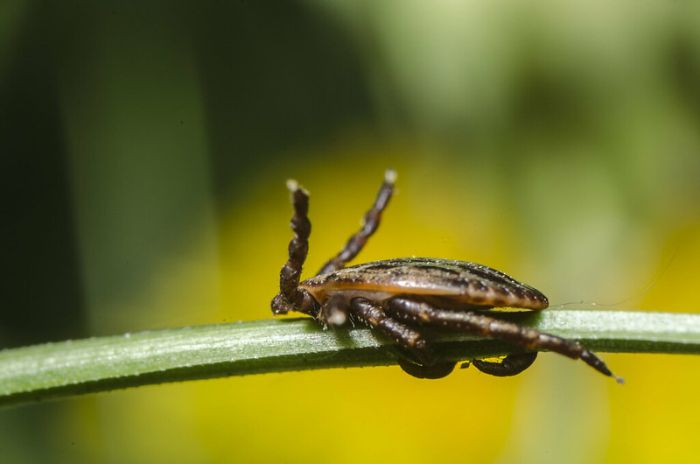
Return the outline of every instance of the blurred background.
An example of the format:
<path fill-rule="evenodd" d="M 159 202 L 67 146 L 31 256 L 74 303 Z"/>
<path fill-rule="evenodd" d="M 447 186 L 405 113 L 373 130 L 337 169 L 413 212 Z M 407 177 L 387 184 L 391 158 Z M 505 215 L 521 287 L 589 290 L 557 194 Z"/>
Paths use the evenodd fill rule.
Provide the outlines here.
<path fill-rule="evenodd" d="M 314 271 L 342 246 L 372 200 L 387 166 L 399 171 L 398 192 L 379 231 L 359 260 L 421 255 L 478 261 L 502 270 L 546 292 L 554 306 L 580 304 L 611 308 L 696 312 L 700 236 L 700 6 L 686 1 L 619 2 L 495 1 L 362 1 L 318 0 L 271 2 L 230 1 L 148 2 L 3 0 L 0 6 L 0 161 L 2 294 L 0 308 L 0 347 L 159 328 L 267 318 L 290 235 L 287 177 L 297 178 L 310 190 L 313 231 L 307 270 Z M 624 387 L 558 355 L 543 354 L 531 369 L 516 378 L 501 379 L 466 370 L 436 382 L 412 379 L 395 367 L 274 374 L 147 387 L 0 410 L 0 451 L 3 463 L 70 462 L 142 463 L 450 461 L 507 463 L 690 462 L 698 457 L 700 358 L 691 356 L 602 354 L 608 365 L 628 381 Z"/>

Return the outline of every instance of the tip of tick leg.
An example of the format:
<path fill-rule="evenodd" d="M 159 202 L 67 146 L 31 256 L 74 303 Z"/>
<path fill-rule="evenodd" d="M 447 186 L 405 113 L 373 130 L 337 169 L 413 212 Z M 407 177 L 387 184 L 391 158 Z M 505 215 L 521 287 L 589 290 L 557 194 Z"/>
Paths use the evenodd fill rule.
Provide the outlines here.
<path fill-rule="evenodd" d="M 296 180 L 292 179 L 288 179 L 286 183 L 286 185 L 289 191 L 292 192 L 293 192 L 299 189 L 299 184 Z"/>
<path fill-rule="evenodd" d="M 292 179 L 288 179 L 287 182 L 287 187 L 291 194 L 296 195 L 294 194 L 300 193 L 304 196 L 307 197 L 309 196 L 309 192 L 302 187 L 296 180 Z"/>
<path fill-rule="evenodd" d="M 395 183 L 397 178 L 397 174 L 395 170 L 391 169 L 387 169 L 385 172 L 385 182 L 390 183 L 388 184 L 393 184 Z"/>
<path fill-rule="evenodd" d="M 626 384 L 624 378 L 618 376 L 612 375 L 612 376 L 615 380 L 617 384 L 622 385 Z"/>

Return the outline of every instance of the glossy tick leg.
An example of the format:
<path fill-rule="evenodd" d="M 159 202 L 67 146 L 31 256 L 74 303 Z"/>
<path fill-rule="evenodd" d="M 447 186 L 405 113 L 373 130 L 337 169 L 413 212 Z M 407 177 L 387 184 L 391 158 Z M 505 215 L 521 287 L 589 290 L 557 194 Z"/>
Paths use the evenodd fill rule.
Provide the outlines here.
<path fill-rule="evenodd" d="M 460 331 L 477 334 L 490 338 L 506 341 L 528 350 L 546 349 L 564 355 L 573 359 L 580 359 L 603 374 L 615 378 L 618 382 L 622 382 L 621 378 L 616 377 L 599 358 L 578 343 L 556 336 L 540 332 L 536 330 L 479 313 L 447 310 L 436 308 L 426 303 L 414 301 L 400 297 L 389 300 L 385 306 L 388 315 L 403 322 Z"/>
<path fill-rule="evenodd" d="M 412 328 L 387 316 L 381 306 L 365 298 L 353 298 L 350 304 L 351 313 L 356 320 L 373 329 L 377 329 L 413 354 L 422 361 L 430 362 L 426 355 L 427 351 L 427 344 L 419 332 Z"/>
<path fill-rule="evenodd" d="M 532 365 L 537 356 L 537 352 L 533 352 L 531 353 L 527 353 L 511 354 L 504 357 L 502 361 L 498 362 L 492 362 L 476 359 L 471 362 L 478 370 L 487 374 L 500 377 L 505 376 L 511 376 L 516 375 L 522 372 Z"/>
<path fill-rule="evenodd" d="M 455 362 L 445 362 L 435 363 L 431 352 L 426 342 L 420 333 L 412 328 L 387 316 L 381 306 L 365 298 L 353 298 L 350 304 L 351 313 L 356 320 L 371 328 L 379 331 L 396 342 L 404 352 L 404 359 L 399 358 L 399 365 L 408 373 L 416 377 L 435 379 L 444 377 L 453 371 Z"/>
<path fill-rule="evenodd" d="M 355 258 L 362 249 L 371 235 L 376 231 L 380 223 L 382 213 L 387 206 L 392 195 L 396 178 L 396 173 L 392 170 L 387 170 L 385 174 L 385 178 L 372 207 L 364 216 L 363 224 L 361 229 L 348 239 L 343 249 L 334 257 L 327 262 L 319 271 L 317 275 L 325 274 L 343 268 L 345 264 Z"/>
<path fill-rule="evenodd" d="M 300 277 L 309 247 L 308 240 L 311 230 L 311 225 L 308 218 L 309 198 L 308 192 L 298 185 L 297 181 L 289 180 L 287 185 L 291 193 L 294 213 L 290 224 L 295 235 L 289 243 L 288 252 L 289 258 L 280 271 L 280 293 L 273 299 L 272 304 L 273 314 L 284 314 L 292 310 L 301 310 L 315 316 L 314 310 L 315 306 L 311 297 L 307 292 L 299 288 Z"/>

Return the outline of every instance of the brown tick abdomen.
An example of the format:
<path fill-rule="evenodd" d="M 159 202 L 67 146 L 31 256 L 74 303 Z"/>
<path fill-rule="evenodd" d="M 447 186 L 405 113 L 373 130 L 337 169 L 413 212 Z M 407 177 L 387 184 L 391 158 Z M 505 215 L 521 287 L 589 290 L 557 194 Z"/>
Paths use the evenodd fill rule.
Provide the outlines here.
<path fill-rule="evenodd" d="M 310 278 L 302 282 L 300 286 L 308 291 L 319 303 L 323 303 L 330 295 L 341 293 L 374 292 L 387 296 L 400 295 L 411 295 L 435 298 L 458 305 L 481 307 L 506 307 L 539 310 L 548 307 L 548 300 L 541 292 L 512 278 L 501 272 L 483 265 L 462 261 L 428 258 L 401 258 L 360 264 Z"/>

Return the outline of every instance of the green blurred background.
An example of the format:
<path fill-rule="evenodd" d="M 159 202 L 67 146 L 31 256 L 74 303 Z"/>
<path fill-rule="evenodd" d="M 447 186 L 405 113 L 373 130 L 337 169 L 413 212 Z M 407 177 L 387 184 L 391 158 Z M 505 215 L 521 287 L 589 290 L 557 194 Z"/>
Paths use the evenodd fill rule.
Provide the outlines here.
<path fill-rule="evenodd" d="M 366 260 L 415 255 L 471 260 L 497 267 L 545 291 L 554 306 L 580 303 L 610 308 L 697 312 L 700 233 L 700 6 L 688 1 L 358 1 L 318 0 L 273 2 L 231 1 L 147 2 L 2 0 L 0 7 L 0 161 L 2 180 L 0 347 L 157 328 L 267 318 L 290 235 L 286 178 L 296 177 L 312 192 L 310 270 L 315 270 L 346 241 L 373 198 L 386 166 L 398 169 L 398 191 L 379 232 L 359 258 Z M 440 381 L 418 381 L 394 367 L 276 374 L 155 386 L 0 410 L 0 459 L 3 463 L 66 462 L 142 463 L 455 461 L 508 463 L 689 462 L 698 459 L 700 357 L 603 354 L 608 364 L 628 381 L 622 388 L 579 363 L 545 354 L 522 376 L 504 380 L 464 370 Z"/>

